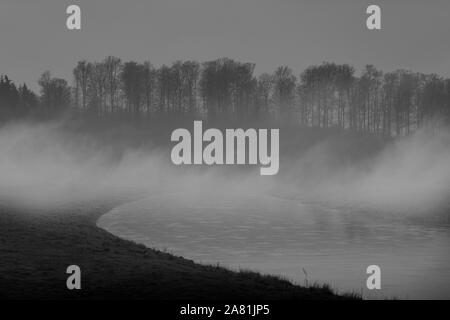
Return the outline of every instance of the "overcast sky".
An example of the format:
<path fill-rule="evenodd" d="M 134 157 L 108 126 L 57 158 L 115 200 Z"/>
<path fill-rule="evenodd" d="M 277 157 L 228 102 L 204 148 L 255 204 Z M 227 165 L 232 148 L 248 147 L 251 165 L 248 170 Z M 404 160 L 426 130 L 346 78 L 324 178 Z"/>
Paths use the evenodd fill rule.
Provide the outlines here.
<path fill-rule="evenodd" d="M 192 59 L 203 61 L 225 56 L 239 60 L 256 63 L 256 73 L 271 72 L 279 65 L 289 65 L 298 73 L 309 65 L 327 61 L 351 64 L 358 68 L 366 64 L 373 64 L 385 71 L 403 68 L 426 73 L 435 73 L 450 77 L 450 0 L 391 0 L 387 1 L 343 0 L 120 0 L 0 0 L 0 74 L 8 74 L 15 82 L 25 82 L 36 90 L 38 77 L 44 70 L 50 70 L 54 75 L 72 81 L 71 70 L 80 59 L 99 60 L 108 55 L 118 56 L 124 60 L 149 60 L 155 65 L 168 64 L 178 59 Z M 367 31 L 365 24 L 366 17 L 365 10 L 369 4 L 379 4 L 382 10 L 382 31 Z M 82 31 L 70 31 L 66 29 L 66 7 L 71 4 L 79 4 L 82 11 Z"/>

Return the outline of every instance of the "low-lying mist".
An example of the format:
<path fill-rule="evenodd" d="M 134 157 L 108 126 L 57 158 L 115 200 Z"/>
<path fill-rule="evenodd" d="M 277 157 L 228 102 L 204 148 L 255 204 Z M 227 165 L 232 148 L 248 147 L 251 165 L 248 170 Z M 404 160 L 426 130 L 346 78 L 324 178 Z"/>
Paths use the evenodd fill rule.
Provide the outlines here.
<path fill-rule="evenodd" d="M 170 134 L 158 144 L 150 141 L 139 144 L 116 143 L 117 135 L 127 135 L 124 129 L 110 140 L 98 139 L 93 134 L 66 128 L 64 121 L 42 123 L 21 122 L 4 125 L 0 129 L 0 199 L 3 203 L 42 209 L 103 197 L 127 195 L 141 196 L 162 192 L 187 193 L 200 197 L 213 193 L 224 195 L 237 193 L 241 195 L 268 194 L 292 198 L 321 200 L 336 205 L 366 207 L 382 211 L 427 213 L 446 206 L 450 190 L 450 135 L 448 130 L 420 130 L 410 136 L 387 141 L 342 132 L 330 134 L 318 133 L 317 129 L 304 129 L 284 134 L 283 128 L 280 129 L 280 173 L 275 177 L 260 176 L 255 168 L 242 168 L 238 166 L 216 167 L 173 166 L 170 157 Z"/>
<path fill-rule="evenodd" d="M 367 153 L 367 157 L 355 159 L 351 152 L 365 147 L 371 140 L 363 138 L 354 141 L 348 140 L 348 144 L 344 146 L 348 154 L 342 158 L 342 153 L 337 153 L 335 148 L 332 144 L 336 139 L 326 139 L 311 148 L 291 167 L 301 174 L 296 176 L 296 184 L 310 196 L 325 201 L 335 204 L 400 213 L 425 214 L 449 208 L 450 182 L 450 135 L 447 129 L 434 130 L 429 128 L 424 128 L 407 137 L 403 137 L 383 142 L 380 148 L 376 148 Z M 341 159 L 336 165 L 336 157 Z"/>

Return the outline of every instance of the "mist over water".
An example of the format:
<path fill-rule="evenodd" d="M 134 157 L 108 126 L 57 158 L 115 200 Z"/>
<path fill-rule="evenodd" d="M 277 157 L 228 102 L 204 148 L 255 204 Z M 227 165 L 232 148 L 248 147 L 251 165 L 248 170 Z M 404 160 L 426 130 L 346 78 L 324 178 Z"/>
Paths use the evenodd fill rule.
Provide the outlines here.
<path fill-rule="evenodd" d="M 298 179 L 297 183 L 300 187 L 309 189 L 311 195 L 322 200 L 350 206 L 359 205 L 372 209 L 394 213 L 413 213 L 423 215 L 442 209 L 443 205 L 447 210 L 449 206 L 450 182 L 450 136 L 447 130 L 436 132 L 430 129 L 425 128 L 408 137 L 402 137 L 383 145 L 381 149 L 360 161 L 338 165 L 329 165 L 335 156 L 330 150 L 330 144 L 326 141 L 314 147 L 299 160 L 291 169 L 299 168 L 301 178 L 303 166 L 307 165 L 306 179 Z M 357 149 L 363 147 L 362 143 L 356 143 L 353 148 Z M 312 183 L 302 184 L 305 180 Z"/>
<path fill-rule="evenodd" d="M 335 201 L 340 204 L 362 204 L 386 209 L 407 210 L 412 208 L 434 209 L 446 203 L 450 190 L 450 133 L 446 130 L 435 131 L 424 129 L 408 137 L 400 138 L 383 146 L 380 151 L 370 152 L 356 160 L 349 154 L 369 143 L 363 139 L 351 140 L 347 136 L 324 138 L 302 148 L 290 142 L 298 140 L 308 141 L 307 135 L 284 136 L 281 128 L 280 173 L 273 177 L 259 177 L 255 167 L 245 168 L 241 166 L 183 166 L 177 167 L 171 164 L 169 152 L 171 144 L 169 134 L 164 148 L 155 147 L 151 140 L 135 147 L 116 145 L 114 139 L 106 142 L 91 135 L 67 130 L 62 122 L 41 123 L 39 124 L 22 122 L 2 126 L 0 130 L 0 188 L 2 197 L 10 197 L 18 202 L 44 206 L 51 205 L 53 201 L 70 200 L 76 195 L 81 196 L 99 192 L 106 194 L 111 191 L 150 193 L 167 188 L 173 192 L 189 189 L 222 194 L 231 190 L 250 194 L 271 193 L 293 197 L 306 196 L 326 201 Z"/>
<path fill-rule="evenodd" d="M 379 264 L 384 272 L 384 290 L 374 297 L 449 297 L 448 271 L 450 239 L 448 225 L 450 182 L 450 136 L 448 131 L 421 130 L 411 136 L 381 143 L 379 147 L 372 147 L 370 138 L 346 134 L 325 136 L 317 140 L 314 132 L 305 131 L 296 135 L 284 134 L 281 127 L 280 173 L 275 177 L 259 176 L 257 167 L 227 166 L 221 167 L 193 166 L 177 167 L 170 163 L 170 134 L 162 147 L 150 139 L 132 147 L 127 143 L 120 144 L 116 138 L 101 139 L 84 131 L 68 130 L 64 122 L 38 123 L 21 122 L 2 126 L 0 130 L 0 197 L 3 203 L 42 212 L 55 206 L 76 206 L 76 202 L 125 195 L 139 196 L 142 200 L 121 206 L 102 217 L 99 222 L 100 226 L 119 236 L 203 262 L 224 264 L 233 268 L 247 268 L 285 276 L 301 284 L 306 280 L 301 268 L 308 271 L 308 281 L 326 282 L 339 289 L 360 292 L 365 282 L 365 268 L 370 264 Z M 440 217 L 438 225 L 418 224 L 405 220 L 406 216 L 427 218 Z M 364 292 L 364 296 L 373 297 L 372 293 Z"/>

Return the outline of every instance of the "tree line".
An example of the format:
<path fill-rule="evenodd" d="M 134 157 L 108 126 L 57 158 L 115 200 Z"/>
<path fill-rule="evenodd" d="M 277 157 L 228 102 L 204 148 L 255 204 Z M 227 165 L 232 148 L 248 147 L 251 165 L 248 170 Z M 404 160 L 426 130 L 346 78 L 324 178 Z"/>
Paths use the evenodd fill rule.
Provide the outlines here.
<path fill-rule="evenodd" d="M 0 81 L 0 115 L 18 116 L 37 111 L 50 115 L 57 115 L 68 110 L 90 115 L 95 118 L 119 117 L 142 118 L 156 118 L 161 116 L 178 117 L 202 117 L 210 119 L 279 119 L 305 126 L 326 128 L 333 127 L 389 136 L 408 134 L 426 122 L 439 121 L 448 124 L 450 120 L 450 80 L 434 74 L 429 75 L 402 70 L 384 73 L 371 65 L 365 66 L 360 74 L 356 75 L 355 68 L 346 64 L 325 63 L 311 66 L 296 76 L 291 68 L 284 66 L 277 68 L 273 74 L 264 73 L 258 76 L 254 73 L 255 65 L 224 58 L 202 63 L 194 61 L 179 61 L 156 68 L 149 62 L 138 63 L 133 61 L 122 62 L 120 58 L 110 56 L 99 62 L 79 61 L 75 67 L 71 86 L 66 80 L 52 77 L 47 71 L 39 79 L 40 92 L 37 96 L 24 85 L 17 87 L 4 75 Z"/>
<path fill-rule="evenodd" d="M 24 84 L 18 87 L 6 76 L 0 76 L 0 119 L 18 118 L 23 117 L 29 114 L 33 111 L 38 109 L 40 105 L 39 97 L 34 93 Z"/>

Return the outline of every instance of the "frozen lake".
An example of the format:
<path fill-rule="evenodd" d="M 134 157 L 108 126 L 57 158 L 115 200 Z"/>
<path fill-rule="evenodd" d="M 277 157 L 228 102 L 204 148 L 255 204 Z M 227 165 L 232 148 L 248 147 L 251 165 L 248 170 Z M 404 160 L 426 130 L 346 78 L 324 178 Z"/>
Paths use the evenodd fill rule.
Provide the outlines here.
<path fill-rule="evenodd" d="M 281 275 L 299 284 L 318 282 L 327 283 L 340 292 L 353 291 L 363 294 L 365 298 L 428 298 L 450 299 L 450 229 L 446 227 L 426 226 L 400 219 L 393 219 L 355 212 L 350 212 L 268 196 L 211 195 L 203 196 L 192 193 L 158 195 L 117 207 L 99 220 L 98 225 L 118 236 L 204 263 L 220 264 L 234 269 L 245 268 L 271 274 Z M 381 290 L 366 290 L 366 267 L 373 264 L 381 266 Z"/>

